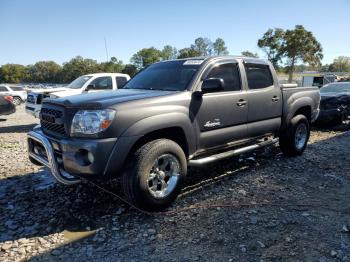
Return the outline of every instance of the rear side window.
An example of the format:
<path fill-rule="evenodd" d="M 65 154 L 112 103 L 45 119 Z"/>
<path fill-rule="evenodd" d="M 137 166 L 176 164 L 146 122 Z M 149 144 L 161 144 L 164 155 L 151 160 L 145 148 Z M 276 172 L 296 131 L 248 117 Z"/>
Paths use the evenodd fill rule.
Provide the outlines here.
<path fill-rule="evenodd" d="M 7 92 L 8 91 L 6 87 L 4 86 L 0 86 L 0 92 Z"/>
<path fill-rule="evenodd" d="M 118 77 L 117 75 L 116 79 L 117 87 L 120 88 L 123 86 L 124 86 L 124 85 L 127 81 L 126 77 Z"/>
<path fill-rule="evenodd" d="M 224 92 L 227 91 L 240 91 L 241 89 L 240 76 L 238 66 L 238 64 L 230 63 L 228 64 L 222 64 L 217 66 L 212 69 L 206 78 L 222 78 L 224 81 Z"/>
<path fill-rule="evenodd" d="M 248 85 L 249 89 L 260 89 L 268 87 L 273 85 L 273 80 L 271 72 L 268 65 L 252 64 L 245 64 L 245 68 L 248 82 Z"/>
<path fill-rule="evenodd" d="M 23 91 L 23 88 L 21 87 L 15 86 L 11 86 L 11 89 L 14 91 Z"/>

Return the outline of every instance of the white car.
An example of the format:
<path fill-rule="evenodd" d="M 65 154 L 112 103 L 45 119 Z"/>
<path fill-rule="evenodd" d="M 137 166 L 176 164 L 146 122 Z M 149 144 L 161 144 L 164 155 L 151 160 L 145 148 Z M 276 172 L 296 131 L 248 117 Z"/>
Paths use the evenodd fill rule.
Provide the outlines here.
<path fill-rule="evenodd" d="M 13 97 L 13 104 L 18 105 L 22 104 L 21 103 L 26 101 L 27 97 L 27 93 L 22 87 L 14 85 L 4 84 L 0 84 L 0 95 L 9 95 Z"/>
<path fill-rule="evenodd" d="M 42 100 L 45 98 L 52 98 L 63 97 L 82 94 L 86 92 L 95 92 L 116 90 L 125 84 L 130 78 L 130 76 L 126 74 L 116 73 L 98 73 L 85 75 L 79 77 L 73 81 L 68 85 L 64 87 L 44 89 L 37 89 L 33 92 L 29 93 L 26 104 L 26 112 L 31 115 L 38 118 L 41 108 Z"/>

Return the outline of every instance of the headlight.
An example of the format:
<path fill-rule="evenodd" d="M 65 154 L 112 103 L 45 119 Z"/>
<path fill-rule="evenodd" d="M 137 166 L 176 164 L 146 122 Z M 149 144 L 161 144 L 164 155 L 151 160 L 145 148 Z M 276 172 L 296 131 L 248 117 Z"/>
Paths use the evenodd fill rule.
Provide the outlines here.
<path fill-rule="evenodd" d="M 71 136 L 84 135 L 93 135 L 105 130 L 109 127 L 111 123 L 115 116 L 115 111 L 111 109 L 107 109 L 103 110 L 82 110 L 77 112 L 74 116 L 71 127 Z"/>

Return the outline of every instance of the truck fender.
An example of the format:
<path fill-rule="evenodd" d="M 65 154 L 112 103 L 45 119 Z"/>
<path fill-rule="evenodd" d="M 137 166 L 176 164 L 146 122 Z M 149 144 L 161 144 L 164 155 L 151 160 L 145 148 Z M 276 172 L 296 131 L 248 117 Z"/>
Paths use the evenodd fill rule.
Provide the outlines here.
<path fill-rule="evenodd" d="M 291 97 L 288 102 L 287 105 L 288 111 L 284 112 L 284 120 L 282 126 L 282 128 L 286 128 L 297 111 L 301 108 L 306 106 L 311 108 L 312 111 L 313 100 L 309 97 L 302 97 L 294 99 Z"/>
<path fill-rule="evenodd" d="M 183 131 L 186 137 L 188 148 L 190 154 L 195 151 L 197 141 L 193 131 L 194 129 L 189 119 L 185 114 L 181 113 L 167 113 L 169 114 L 164 114 L 148 117 L 138 121 L 132 125 L 125 131 L 122 134 L 118 139 L 116 143 L 113 148 L 104 172 L 104 175 L 120 174 L 126 161 L 130 151 L 137 141 L 145 135 L 151 132 L 167 128 L 176 127 L 180 127 Z"/>
<path fill-rule="evenodd" d="M 167 114 L 162 114 L 145 118 L 135 123 L 126 130 L 121 136 L 136 136 L 145 135 L 154 131 L 160 130 L 165 128 L 178 127 L 182 129 L 186 137 L 187 142 L 188 146 L 189 152 L 194 152 L 197 143 L 197 139 L 195 135 L 194 128 L 189 118 L 186 114 L 182 113 L 165 113 Z"/>

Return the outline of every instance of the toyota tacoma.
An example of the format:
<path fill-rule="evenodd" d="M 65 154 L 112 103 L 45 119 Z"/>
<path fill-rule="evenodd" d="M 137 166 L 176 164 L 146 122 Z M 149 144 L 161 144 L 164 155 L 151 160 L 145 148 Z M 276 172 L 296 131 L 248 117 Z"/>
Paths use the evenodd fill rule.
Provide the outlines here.
<path fill-rule="evenodd" d="M 83 179 L 111 179 L 121 175 L 122 187 L 129 202 L 138 207 L 148 210 L 161 210 L 169 206 L 180 192 L 185 180 L 188 166 L 200 166 L 278 142 L 283 153 L 288 156 L 300 156 L 306 148 L 310 132 L 309 125 L 317 118 L 319 111 L 320 94 L 317 87 L 284 87 L 279 84 L 275 70 L 270 62 L 259 59 L 245 57 L 223 56 L 224 57 L 193 58 L 165 61 L 153 64 L 141 71 L 122 88 L 116 91 L 86 94 L 63 98 L 47 99 L 43 102 L 40 114 L 40 125 L 28 134 L 29 159 L 35 164 L 47 166 L 58 181 L 67 185 L 78 183 Z"/>

